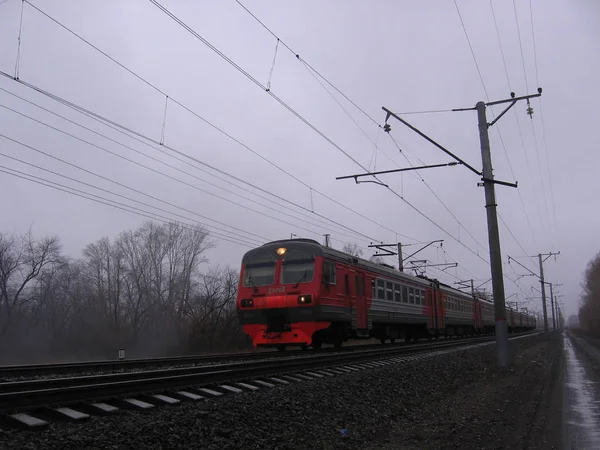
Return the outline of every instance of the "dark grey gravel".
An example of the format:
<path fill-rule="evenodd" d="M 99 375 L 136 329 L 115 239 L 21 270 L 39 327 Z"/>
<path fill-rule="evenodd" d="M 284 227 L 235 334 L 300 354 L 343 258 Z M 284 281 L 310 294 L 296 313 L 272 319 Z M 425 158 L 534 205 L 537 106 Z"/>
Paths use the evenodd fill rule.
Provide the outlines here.
<path fill-rule="evenodd" d="M 0 431 L 0 449 L 220 449 L 440 449 L 549 448 L 554 436 L 547 436 L 550 405 L 540 401 L 551 389 L 561 351 L 558 336 L 541 335 L 511 342 L 512 370 L 502 374 L 495 369 L 495 353 L 493 345 L 405 363 L 259 391 L 227 396 L 220 399 L 160 408 L 146 412 L 127 412 L 116 417 L 94 418 L 83 424 L 55 423 L 43 431 Z M 341 437 L 341 429 L 348 429 L 348 437 Z"/>

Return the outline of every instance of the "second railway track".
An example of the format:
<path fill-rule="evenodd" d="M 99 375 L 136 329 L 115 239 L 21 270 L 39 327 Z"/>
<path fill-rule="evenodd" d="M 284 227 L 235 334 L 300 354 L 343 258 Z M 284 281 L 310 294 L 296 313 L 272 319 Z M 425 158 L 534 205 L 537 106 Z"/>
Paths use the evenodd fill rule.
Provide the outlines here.
<path fill-rule="evenodd" d="M 0 382 L 18 381 L 24 379 L 77 374 L 90 374 L 95 372 L 112 373 L 154 368 L 161 368 L 179 366 L 207 365 L 228 362 L 261 360 L 270 358 L 303 357 L 317 355 L 327 355 L 333 353 L 343 353 L 373 349 L 386 349 L 400 347 L 408 347 L 428 345 L 428 341 L 422 341 L 418 343 L 399 343 L 382 345 L 378 343 L 371 344 L 349 345 L 340 349 L 332 348 L 327 348 L 316 350 L 289 350 L 285 352 L 281 352 L 274 350 L 260 350 L 252 352 L 225 353 L 221 354 L 150 358 L 140 358 L 120 360 L 107 360 L 61 363 L 18 365 L 10 365 L 0 366 Z M 451 338 L 446 338 L 438 342 L 457 341 Z"/>

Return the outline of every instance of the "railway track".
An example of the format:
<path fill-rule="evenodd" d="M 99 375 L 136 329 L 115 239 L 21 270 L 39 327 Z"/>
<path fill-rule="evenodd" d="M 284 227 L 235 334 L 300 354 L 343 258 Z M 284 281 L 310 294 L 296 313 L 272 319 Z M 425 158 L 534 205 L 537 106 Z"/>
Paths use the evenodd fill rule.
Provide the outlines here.
<path fill-rule="evenodd" d="M 208 393 L 219 395 L 237 389 L 233 385 L 257 388 L 256 384 L 272 384 L 274 379 L 286 384 L 285 380 L 276 377 L 315 377 L 356 370 L 397 362 L 405 358 L 425 357 L 430 354 L 483 345 L 494 342 L 495 336 L 464 340 L 455 340 L 424 345 L 382 347 L 361 351 L 318 354 L 301 358 L 290 357 L 204 366 L 136 372 L 34 380 L 0 383 L 0 412 L 9 418 L 15 419 L 27 412 L 41 411 L 43 418 L 50 412 L 59 412 L 69 405 L 86 411 L 92 406 L 125 398 L 140 396 L 169 403 L 169 399 L 178 402 L 185 398 L 197 399 Z M 520 333 L 511 337 L 527 336 L 533 333 Z M 333 372 L 322 372 L 328 368 Z"/>
<path fill-rule="evenodd" d="M 121 372 L 129 370 L 204 364 L 210 364 L 222 362 L 248 361 L 272 358 L 278 358 L 349 352 L 371 349 L 402 347 L 418 345 L 427 345 L 430 341 L 423 341 L 415 344 L 399 343 L 382 345 L 378 343 L 346 346 L 340 349 L 330 348 L 303 350 L 289 350 L 285 352 L 270 349 L 244 353 L 228 353 L 212 355 L 199 355 L 172 357 L 148 358 L 121 360 L 88 361 L 82 362 L 0 366 L 0 382 L 7 381 L 16 378 L 35 378 L 53 375 L 61 375 L 100 372 Z M 439 342 L 452 341 L 456 343 L 456 339 L 441 339 Z"/>

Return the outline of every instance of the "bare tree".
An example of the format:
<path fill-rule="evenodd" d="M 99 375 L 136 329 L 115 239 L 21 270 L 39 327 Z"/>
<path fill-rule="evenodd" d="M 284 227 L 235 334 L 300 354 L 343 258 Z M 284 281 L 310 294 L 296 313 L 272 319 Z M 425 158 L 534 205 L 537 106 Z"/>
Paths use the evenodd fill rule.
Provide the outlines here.
<path fill-rule="evenodd" d="M 373 255 L 369 259 L 369 261 L 379 264 L 383 264 L 385 263 L 382 257 Z"/>
<path fill-rule="evenodd" d="M 13 315 L 20 309 L 24 308 L 30 299 L 30 289 L 34 281 L 44 269 L 52 265 L 61 263 L 59 239 L 55 237 L 48 237 L 35 241 L 30 230 L 22 236 L 8 236 L 0 233 L 0 336 L 3 336 L 12 325 Z"/>
<path fill-rule="evenodd" d="M 356 257 L 362 257 L 363 253 L 363 250 L 355 243 L 346 243 L 343 248 L 342 250 L 343 252 Z"/>
<path fill-rule="evenodd" d="M 5 363 L 24 363 L 48 361 L 115 357 L 118 348 L 125 347 L 129 356 L 160 356 L 202 350 L 246 347 L 248 342 L 240 327 L 235 304 L 239 273 L 231 268 L 205 268 L 207 249 L 213 246 L 207 231 L 199 227 L 187 227 L 177 224 L 157 224 L 149 222 L 136 229 L 122 232 L 115 241 L 103 238 L 86 246 L 81 260 L 68 260 L 61 256 L 57 238 L 34 239 L 31 233 L 20 236 L 0 234 L 0 362 Z"/>
<path fill-rule="evenodd" d="M 586 330 L 600 335 L 600 252 L 587 264 L 583 285 L 582 304 L 579 310 L 579 322 L 582 328 Z"/>

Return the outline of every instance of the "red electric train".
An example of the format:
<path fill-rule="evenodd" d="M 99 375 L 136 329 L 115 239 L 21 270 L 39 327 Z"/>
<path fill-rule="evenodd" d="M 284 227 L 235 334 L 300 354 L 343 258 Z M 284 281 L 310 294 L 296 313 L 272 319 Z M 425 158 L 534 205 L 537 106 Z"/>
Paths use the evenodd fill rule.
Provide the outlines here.
<path fill-rule="evenodd" d="M 339 347 L 350 338 L 376 338 L 383 342 L 401 338 L 406 340 L 444 336 L 494 333 L 495 325 L 493 304 L 455 289 L 436 280 L 410 275 L 390 267 L 365 260 L 322 245 L 311 239 L 291 239 L 271 242 L 247 252 L 243 257 L 237 303 L 239 319 L 244 331 L 252 340 L 255 347 L 273 347 L 283 350 L 289 346 L 320 348 L 325 343 Z M 507 323 L 510 332 L 535 329 L 535 317 L 507 308 Z"/>

